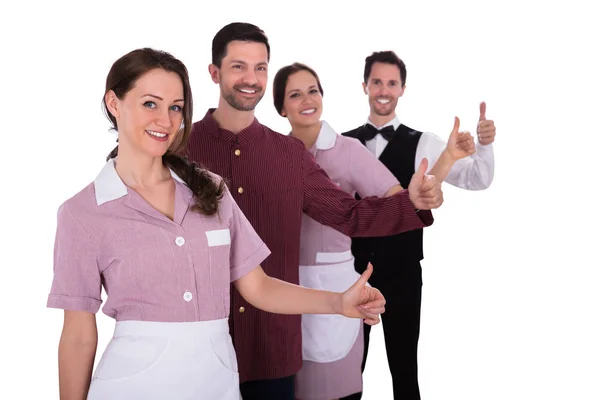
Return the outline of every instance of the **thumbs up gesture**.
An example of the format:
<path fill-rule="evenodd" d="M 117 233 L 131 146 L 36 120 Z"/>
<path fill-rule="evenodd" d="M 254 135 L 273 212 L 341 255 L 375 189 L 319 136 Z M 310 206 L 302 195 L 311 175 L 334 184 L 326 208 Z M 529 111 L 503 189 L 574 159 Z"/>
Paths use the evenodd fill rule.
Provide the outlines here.
<path fill-rule="evenodd" d="M 459 131 L 460 122 L 457 116 L 455 119 L 454 127 L 447 143 L 446 151 L 454 162 L 455 161 L 471 155 L 475 153 L 475 146 L 474 139 L 469 132 L 463 131 Z"/>
<path fill-rule="evenodd" d="M 417 209 L 424 210 L 429 210 L 437 208 L 443 203 L 443 197 L 440 183 L 434 175 L 425 175 L 428 166 L 428 162 L 426 158 L 422 159 L 419 167 L 411 179 L 408 188 L 410 200 Z"/>
<path fill-rule="evenodd" d="M 477 130 L 477 134 L 479 143 L 483 145 L 488 145 L 494 142 L 495 137 L 496 133 L 496 128 L 493 120 L 486 119 L 486 103 L 481 101 L 480 106 L 480 115 Z"/>
<path fill-rule="evenodd" d="M 380 320 L 379 314 L 384 313 L 386 301 L 384 297 L 378 289 L 368 286 L 367 283 L 372 273 L 373 267 L 369 262 L 367 269 L 353 285 L 347 291 L 342 294 L 342 301 L 341 314 L 350 318 L 364 318 L 366 323 L 370 325 L 376 325 Z"/>

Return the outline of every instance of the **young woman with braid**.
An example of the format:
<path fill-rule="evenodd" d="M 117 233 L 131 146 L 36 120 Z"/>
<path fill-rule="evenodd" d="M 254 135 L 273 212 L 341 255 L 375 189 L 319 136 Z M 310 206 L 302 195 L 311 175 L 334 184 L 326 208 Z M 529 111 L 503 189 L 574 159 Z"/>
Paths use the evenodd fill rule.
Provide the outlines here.
<path fill-rule="evenodd" d="M 186 67 L 169 53 L 145 48 L 127 53 L 114 63 L 108 75 L 103 103 L 120 140 L 95 180 L 60 206 L 55 240 L 54 277 L 46 306 L 64 310 L 64 324 L 59 346 L 59 383 L 61 399 L 145 399 L 203 399 L 240 400 L 236 355 L 229 335 L 230 281 L 250 304 L 265 311 L 282 314 L 337 313 L 376 324 L 386 302 L 377 290 L 366 285 L 370 270 L 343 294 L 305 288 L 268 277 L 259 265 L 271 253 L 237 206 L 220 177 L 176 155 L 189 139 L 192 123 L 192 96 Z M 114 334 L 92 376 L 98 335 L 95 315 L 102 304 L 101 287 L 108 295 L 102 311 L 116 321 Z"/>

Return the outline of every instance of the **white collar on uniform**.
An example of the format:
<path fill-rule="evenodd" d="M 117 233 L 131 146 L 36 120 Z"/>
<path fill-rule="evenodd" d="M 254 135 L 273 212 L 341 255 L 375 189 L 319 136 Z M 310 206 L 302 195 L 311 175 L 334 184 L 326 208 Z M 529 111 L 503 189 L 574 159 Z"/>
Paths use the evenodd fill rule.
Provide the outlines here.
<path fill-rule="evenodd" d="M 94 181 L 95 193 L 97 205 L 99 206 L 106 202 L 115 200 L 128 194 L 127 188 L 117 173 L 115 168 L 114 159 L 110 159 L 104 166 Z M 176 174 L 170 169 L 171 176 L 176 180 L 185 185 L 185 182 Z"/>
<path fill-rule="evenodd" d="M 388 126 L 392 125 L 394 128 L 394 130 L 397 130 L 401 124 L 397 116 L 395 116 L 394 119 L 383 125 L 378 127 L 375 124 L 371 122 L 370 118 L 368 118 L 366 123 L 367 123 L 377 128 L 377 129 L 381 129 Z"/>
<path fill-rule="evenodd" d="M 335 144 L 338 135 L 333 129 L 324 119 L 321 123 L 321 128 L 316 143 L 316 150 L 325 150 L 333 148 Z"/>

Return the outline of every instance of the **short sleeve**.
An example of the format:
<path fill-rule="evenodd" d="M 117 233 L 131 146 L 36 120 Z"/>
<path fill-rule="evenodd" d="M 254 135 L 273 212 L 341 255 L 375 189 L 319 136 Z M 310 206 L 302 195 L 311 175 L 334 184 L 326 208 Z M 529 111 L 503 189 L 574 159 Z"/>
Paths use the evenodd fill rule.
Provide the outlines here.
<path fill-rule="evenodd" d="M 244 276 L 255 268 L 268 257 L 271 253 L 266 245 L 256 232 L 231 195 L 228 189 L 225 189 L 224 197 L 230 205 L 232 212 L 231 216 L 230 229 L 231 242 L 230 251 L 230 280 L 232 282 Z"/>
<path fill-rule="evenodd" d="M 101 277 L 98 266 L 97 257 L 97 244 L 65 203 L 59 208 L 54 250 L 54 276 L 46 307 L 78 311 L 85 311 L 96 314 L 101 305 Z"/>
<path fill-rule="evenodd" d="M 392 187 L 400 184 L 398 180 L 386 166 L 380 161 L 364 146 L 356 139 L 348 138 L 347 140 L 350 152 L 351 179 L 352 185 L 361 197 L 375 196 L 379 197 L 383 197 L 388 191 Z"/>

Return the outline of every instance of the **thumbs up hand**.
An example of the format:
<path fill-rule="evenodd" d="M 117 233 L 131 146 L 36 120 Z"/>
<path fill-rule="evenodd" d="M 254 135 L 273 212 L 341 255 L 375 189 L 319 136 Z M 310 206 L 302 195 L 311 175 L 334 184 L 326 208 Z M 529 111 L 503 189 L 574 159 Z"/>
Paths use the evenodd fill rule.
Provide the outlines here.
<path fill-rule="evenodd" d="M 443 203 L 443 197 L 440 183 L 434 175 L 425 175 L 428 166 L 428 162 L 426 158 L 422 159 L 419 167 L 411 179 L 408 188 L 410 200 L 417 209 L 424 210 L 429 210 L 437 208 Z"/>
<path fill-rule="evenodd" d="M 459 133 L 459 128 L 460 122 L 457 116 L 455 118 L 454 127 L 449 138 L 446 148 L 446 151 L 450 157 L 454 162 L 458 160 L 471 155 L 475 153 L 475 146 L 474 139 L 469 132 L 461 131 Z"/>
<path fill-rule="evenodd" d="M 493 120 L 486 119 L 486 103 L 481 101 L 480 106 L 480 115 L 477 130 L 477 134 L 479 143 L 483 145 L 488 145 L 494 142 L 495 137 L 496 133 L 496 128 Z"/>
<path fill-rule="evenodd" d="M 366 323 L 370 325 L 376 325 L 380 320 L 379 314 L 384 313 L 385 309 L 385 298 L 378 289 L 368 286 L 367 283 L 372 273 L 373 267 L 369 262 L 367 269 L 353 285 L 346 291 L 342 295 L 342 301 L 341 314 L 350 318 L 364 318 Z"/>

